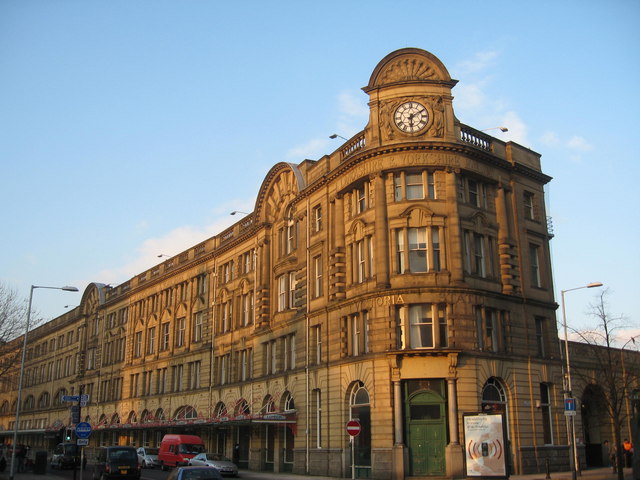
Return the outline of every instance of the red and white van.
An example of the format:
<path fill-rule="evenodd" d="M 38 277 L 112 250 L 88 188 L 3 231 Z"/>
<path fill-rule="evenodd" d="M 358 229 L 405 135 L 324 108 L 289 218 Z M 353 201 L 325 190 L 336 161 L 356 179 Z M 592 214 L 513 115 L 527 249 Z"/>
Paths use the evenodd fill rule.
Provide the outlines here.
<path fill-rule="evenodd" d="M 195 435 L 167 434 L 162 439 L 158 455 L 158 459 L 161 466 L 162 470 L 166 470 L 170 467 L 184 466 L 188 464 L 190 459 L 199 453 L 205 452 L 205 445 L 202 439 Z"/>

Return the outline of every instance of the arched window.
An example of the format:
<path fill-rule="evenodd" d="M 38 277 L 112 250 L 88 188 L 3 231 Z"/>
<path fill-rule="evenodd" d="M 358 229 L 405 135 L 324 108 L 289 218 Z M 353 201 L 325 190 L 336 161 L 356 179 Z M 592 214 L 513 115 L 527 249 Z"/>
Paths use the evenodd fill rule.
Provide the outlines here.
<path fill-rule="evenodd" d="M 48 392 L 43 392 L 40 397 L 38 401 L 38 407 L 41 408 L 45 408 L 49 406 L 50 402 L 50 396 Z"/>
<path fill-rule="evenodd" d="M 361 430 L 359 435 L 354 438 L 354 458 L 357 478 L 361 477 L 370 478 L 371 474 L 371 428 L 370 397 L 368 391 L 362 382 L 358 381 L 352 386 L 349 397 L 349 408 L 350 418 L 356 420 L 360 423 Z"/>
<path fill-rule="evenodd" d="M 295 403 L 293 397 L 290 392 L 286 392 L 284 396 L 283 395 L 282 409 L 284 412 L 288 412 L 295 411 Z"/>
<path fill-rule="evenodd" d="M 493 412 L 506 413 L 507 399 L 503 385 L 497 378 L 493 377 L 488 379 L 483 388 L 482 395 L 482 412 Z"/>

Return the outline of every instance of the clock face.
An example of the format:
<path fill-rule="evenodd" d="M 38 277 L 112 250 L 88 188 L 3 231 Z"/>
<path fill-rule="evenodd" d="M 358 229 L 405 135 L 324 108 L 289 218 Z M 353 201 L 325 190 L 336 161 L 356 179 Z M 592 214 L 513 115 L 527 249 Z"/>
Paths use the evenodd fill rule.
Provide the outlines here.
<path fill-rule="evenodd" d="M 423 129 L 427 124 L 429 117 L 427 109 L 421 104 L 415 101 L 411 101 L 402 104 L 396 109 L 394 117 L 395 123 L 398 128 L 404 132 L 409 133 L 414 133 Z"/>

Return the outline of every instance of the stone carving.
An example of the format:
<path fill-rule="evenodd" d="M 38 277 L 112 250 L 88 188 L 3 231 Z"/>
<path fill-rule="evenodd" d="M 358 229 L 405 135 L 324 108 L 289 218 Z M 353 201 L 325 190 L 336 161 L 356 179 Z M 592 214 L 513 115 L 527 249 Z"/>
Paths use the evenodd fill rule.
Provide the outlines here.
<path fill-rule="evenodd" d="M 433 66 L 423 58 L 418 56 L 404 56 L 388 64 L 380 74 L 377 83 L 379 85 L 405 81 L 437 79 L 437 73 Z"/>

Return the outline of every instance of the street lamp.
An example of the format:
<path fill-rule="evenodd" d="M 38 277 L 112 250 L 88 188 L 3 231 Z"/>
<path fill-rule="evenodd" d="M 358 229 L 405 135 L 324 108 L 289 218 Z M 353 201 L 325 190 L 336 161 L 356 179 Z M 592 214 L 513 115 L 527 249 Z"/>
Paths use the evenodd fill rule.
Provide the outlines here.
<path fill-rule="evenodd" d="M 561 291 L 561 299 L 565 345 L 566 378 L 565 399 L 572 398 L 572 386 L 570 368 L 570 363 L 566 315 L 565 306 L 565 293 L 576 290 L 587 288 L 601 287 L 603 284 L 599 282 L 593 282 L 586 285 Z M 572 474 L 572 479 L 576 480 L 579 467 L 579 460 L 577 452 L 575 429 L 575 415 L 570 415 L 568 438 L 570 445 L 570 466 Z"/>
<path fill-rule="evenodd" d="M 78 292 L 77 288 L 72 286 L 56 287 L 31 285 L 27 315 L 25 332 L 23 342 L 23 346 L 20 370 L 19 374 L 15 421 L 14 428 L 12 448 L 10 473 L 9 480 L 13 480 L 15 469 L 15 459 L 19 421 L 24 370 L 26 358 L 27 342 L 32 305 L 33 293 L 34 289 L 40 288 L 61 290 L 73 292 Z"/>

